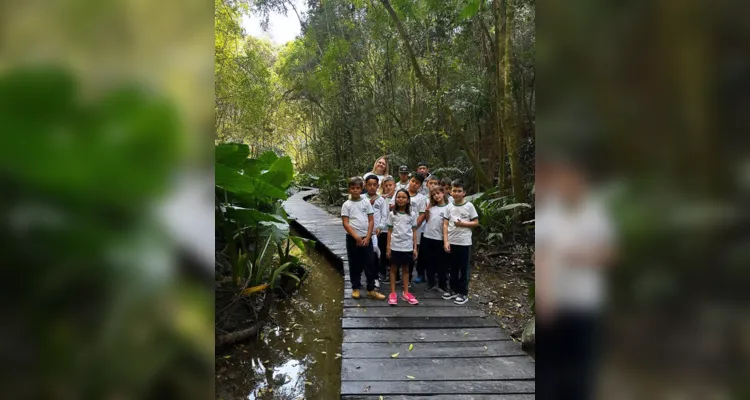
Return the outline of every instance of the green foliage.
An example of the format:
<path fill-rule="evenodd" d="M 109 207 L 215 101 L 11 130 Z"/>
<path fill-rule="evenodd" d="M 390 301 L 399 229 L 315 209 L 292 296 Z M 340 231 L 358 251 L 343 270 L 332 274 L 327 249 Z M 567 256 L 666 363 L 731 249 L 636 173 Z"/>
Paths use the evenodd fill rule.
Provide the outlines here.
<path fill-rule="evenodd" d="M 247 145 L 232 143 L 216 145 L 215 151 L 216 217 L 217 230 L 223 234 L 217 240 L 217 245 L 229 264 L 234 282 L 245 287 L 254 287 L 266 284 L 273 288 L 279 287 L 283 282 L 282 277 L 291 275 L 290 271 L 296 272 L 302 277 L 306 276 L 306 269 L 297 258 L 289 255 L 289 247 L 291 243 L 305 244 L 302 239 L 291 236 L 285 214 L 277 202 L 286 198 L 286 191 L 292 179 L 293 167 L 289 157 L 279 157 L 272 152 L 267 152 L 255 159 L 248 159 L 249 149 Z M 279 248 L 279 259 L 274 261 L 269 248 Z M 287 252 L 281 252 L 281 246 L 286 242 Z M 227 271 L 218 271 L 219 275 Z"/>
<path fill-rule="evenodd" d="M 467 200 L 471 201 L 478 210 L 480 228 L 478 234 L 478 240 L 482 243 L 490 245 L 497 245 L 516 240 L 518 235 L 519 237 L 527 240 L 531 232 L 528 225 L 523 227 L 519 227 L 517 214 L 527 210 L 532 216 L 533 214 L 531 205 L 524 203 L 508 203 L 513 199 L 509 196 L 499 196 L 500 191 L 496 187 L 487 191 L 471 196 L 466 196 Z"/>

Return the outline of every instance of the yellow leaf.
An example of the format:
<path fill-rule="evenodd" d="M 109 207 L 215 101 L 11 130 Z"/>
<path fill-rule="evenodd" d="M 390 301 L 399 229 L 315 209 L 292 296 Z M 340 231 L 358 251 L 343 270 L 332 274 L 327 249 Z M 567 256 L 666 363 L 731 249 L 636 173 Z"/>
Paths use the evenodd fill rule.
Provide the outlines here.
<path fill-rule="evenodd" d="M 406 375 L 407 378 L 410 379 L 414 380 L 415 378 L 415 377 L 410 375 Z"/>
<path fill-rule="evenodd" d="M 411 351 L 413 350 L 414 346 L 413 344 L 410 344 L 408 350 Z"/>
<path fill-rule="evenodd" d="M 384 400 L 383 396 L 381 396 L 383 395 L 379 396 L 379 400 Z"/>
<path fill-rule="evenodd" d="M 264 290 L 268 287 L 268 284 L 263 284 L 245 289 L 242 292 L 243 295 L 247 295 Z"/>
<path fill-rule="evenodd" d="M 398 357 L 400 353 L 398 352 L 391 355 L 392 358 L 396 358 Z"/>

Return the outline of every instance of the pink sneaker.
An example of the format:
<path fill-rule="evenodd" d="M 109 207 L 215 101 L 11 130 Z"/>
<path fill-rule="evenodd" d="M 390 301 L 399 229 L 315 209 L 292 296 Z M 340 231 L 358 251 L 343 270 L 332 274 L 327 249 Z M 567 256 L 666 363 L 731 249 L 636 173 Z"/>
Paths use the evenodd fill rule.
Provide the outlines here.
<path fill-rule="evenodd" d="M 397 305 L 398 300 L 397 296 L 395 292 L 393 292 L 389 295 L 388 300 L 388 304 L 391 305 Z"/>
<path fill-rule="evenodd" d="M 403 293 L 402 291 L 402 299 L 408 302 L 409 304 L 416 305 L 419 303 L 418 301 L 412 293 Z"/>

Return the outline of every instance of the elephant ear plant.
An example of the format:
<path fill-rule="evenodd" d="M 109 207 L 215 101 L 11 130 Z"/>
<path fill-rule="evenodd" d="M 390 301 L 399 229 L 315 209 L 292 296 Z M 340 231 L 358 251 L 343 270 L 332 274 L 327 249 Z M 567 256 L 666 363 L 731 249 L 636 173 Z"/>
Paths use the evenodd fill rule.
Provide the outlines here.
<path fill-rule="evenodd" d="M 289 254 L 292 243 L 304 245 L 303 239 L 291 236 L 285 214 L 279 202 L 287 198 L 287 190 L 293 178 L 293 167 L 290 157 L 279 157 L 269 150 L 256 158 L 249 158 L 249 148 L 246 144 L 228 143 L 215 146 L 215 163 L 217 248 L 223 261 L 217 264 L 217 277 L 222 280 L 227 273 L 243 295 L 249 295 L 269 289 L 280 289 L 282 285 L 288 290 L 288 278 L 298 283 L 306 276 L 306 266 L 297 258 Z M 278 260 L 274 260 L 272 250 L 274 246 L 278 251 Z M 288 251 L 281 251 L 285 246 Z"/>

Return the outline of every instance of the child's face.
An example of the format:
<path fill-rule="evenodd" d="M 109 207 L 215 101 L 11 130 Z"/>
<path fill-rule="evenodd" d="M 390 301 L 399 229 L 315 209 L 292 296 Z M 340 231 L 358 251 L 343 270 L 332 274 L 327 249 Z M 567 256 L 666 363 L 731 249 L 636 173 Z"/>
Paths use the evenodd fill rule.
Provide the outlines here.
<path fill-rule="evenodd" d="M 417 172 L 421 174 L 426 176 L 428 171 L 428 168 L 425 166 L 420 166 L 419 168 L 418 166 Z"/>
<path fill-rule="evenodd" d="M 408 173 L 406 172 L 399 172 L 399 177 L 401 182 L 406 182 L 408 178 Z"/>
<path fill-rule="evenodd" d="M 398 207 L 403 207 L 407 204 L 409 200 L 407 194 L 401 191 L 397 193 L 396 198 L 396 203 Z"/>
<path fill-rule="evenodd" d="M 442 186 L 446 194 L 450 194 L 451 192 L 451 185 L 449 184 L 443 184 Z"/>
<path fill-rule="evenodd" d="M 421 183 L 415 178 L 412 178 L 409 182 L 409 191 L 412 193 L 416 193 L 419 189 L 421 187 Z"/>
<path fill-rule="evenodd" d="M 395 183 L 392 181 L 388 181 L 383 184 L 383 192 L 387 194 L 393 193 L 392 192 L 395 186 Z"/>
<path fill-rule="evenodd" d="M 460 187 L 453 187 L 451 192 L 455 202 L 458 203 L 456 204 L 461 203 L 465 195 L 464 189 Z"/>
<path fill-rule="evenodd" d="M 433 194 L 433 200 L 438 204 L 442 204 L 444 197 L 444 193 L 441 191 L 434 191 Z"/>
<path fill-rule="evenodd" d="M 359 198 L 362 190 L 362 187 L 359 185 L 352 185 L 348 186 L 348 193 L 350 194 L 351 198 L 355 200 Z"/>
<path fill-rule="evenodd" d="M 429 181 L 428 182 L 428 189 L 431 190 L 439 185 L 439 182 L 436 180 L 431 180 Z"/>
<path fill-rule="evenodd" d="M 371 179 L 367 181 L 366 186 L 365 185 L 368 195 L 372 195 L 376 194 L 378 186 L 378 181 L 373 179 Z"/>

